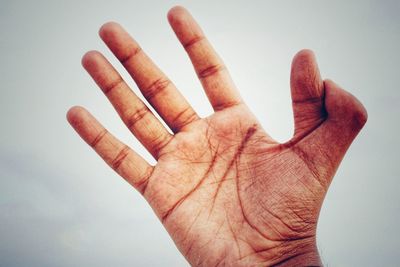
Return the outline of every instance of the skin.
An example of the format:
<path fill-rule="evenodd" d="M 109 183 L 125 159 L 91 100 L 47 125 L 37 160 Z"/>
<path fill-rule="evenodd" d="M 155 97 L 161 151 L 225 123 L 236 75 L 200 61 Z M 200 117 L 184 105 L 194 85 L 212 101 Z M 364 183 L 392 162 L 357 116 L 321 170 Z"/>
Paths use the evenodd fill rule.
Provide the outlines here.
<path fill-rule="evenodd" d="M 292 139 L 285 143 L 278 143 L 267 134 L 255 117 L 243 102 L 222 61 L 217 55 L 192 17 L 183 7 L 173 7 L 168 14 L 168 19 L 175 33 L 187 52 L 215 112 L 206 118 L 200 118 L 171 82 L 157 67 L 121 26 L 113 22 L 104 24 L 99 32 L 102 39 L 131 75 L 144 96 L 169 127 L 169 132 L 132 91 L 102 54 L 93 50 L 84 55 L 82 64 L 111 102 L 124 122 L 135 136 L 157 160 L 157 164 L 152 166 L 136 153 L 109 133 L 88 111 L 81 107 L 74 107 L 69 110 L 67 116 L 69 122 L 83 139 L 119 174 L 141 193 L 151 206 L 182 253 L 192 266 L 320 266 L 321 262 L 316 246 L 316 231 L 319 212 L 330 183 L 346 151 L 367 120 L 366 110 L 356 98 L 331 81 L 321 79 L 315 58 L 310 50 L 302 50 L 294 57 L 291 72 L 291 92 L 293 103 L 295 131 Z"/>

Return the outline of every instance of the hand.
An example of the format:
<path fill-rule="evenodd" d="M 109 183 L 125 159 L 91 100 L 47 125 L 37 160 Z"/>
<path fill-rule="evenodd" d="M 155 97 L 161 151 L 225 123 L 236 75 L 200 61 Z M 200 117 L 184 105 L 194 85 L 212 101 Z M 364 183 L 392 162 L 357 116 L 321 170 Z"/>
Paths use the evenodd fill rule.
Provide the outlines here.
<path fill-rule="evenodd" d="M 316 229 L 319 213 L 325 194 L 339 164 L 349 146 L 366 121 L 368 114 L 356 98 L 329 80 L 321 80 L 313 53 L 305 49 L 294 57 L 291 73 L 291 91 L 293 103 L 295 130 L 293 138 L 285 143 L 277 143 L 266 133 L 241 99 L 222 61 L 217 55 L 190 14 L 181 7 L 174 7 L 168 14 L 169 22 L 190 58 L 215 112 L 210 117 L 200 118 L 166 76 L 160 71 L 132 38 L 117 23 L 107 23 L 100 30 L 100 36 L 134 79 L 144 96 L 171 129 L 172 135 L 132 91 L 106 59 L 98 52 L 89 52 L 82 58 L 83 65 L 111 102 L 126 125 L 157 161 L 156 166 L 152 166 L 127 146 L 116 139 L 82 107 L 72 107 L 67 115 L 69 121 L 82 138 L 118 173 L 143 194 L 187 260 L 195 266 L 321 265 L 316 246 Z"/>

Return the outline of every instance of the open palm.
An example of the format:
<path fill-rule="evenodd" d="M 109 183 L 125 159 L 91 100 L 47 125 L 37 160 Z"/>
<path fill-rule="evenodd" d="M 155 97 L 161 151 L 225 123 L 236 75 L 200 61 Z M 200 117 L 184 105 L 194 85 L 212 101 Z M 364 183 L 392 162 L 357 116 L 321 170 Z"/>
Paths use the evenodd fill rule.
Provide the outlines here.
<path fill-rule="evenodd" d="M 172 130 L 172 135 L 131 90 L 112 66 L 99 52 L 88 52 L 83 59 L 83 65 L 110 100 L 127 126 L 157 160 L 157 165 L 153 167 L 137 154 L 110 134 L 84 108 L 74 107 L 68 113 L 68 120 L 86 142 L 90 144 L 109 165 L 144 195 L 187 260 L 194 266 L 320 265 L 315 239 L 318 216 L 324 197 L 333 176 L 348 147 L 366 121 L 366 112 L 360 103 L 351 95 L 329 80 L 322 81 L 312 52 L 305 49 L 296 55 L 292 63 L 291 85 L 295 124 L 295 134 L 291 140 L 282 144 L 275 141 L 266 133 L 241 99 L 225 67 L 189 13 L 181 7 L 175 7 L 169 13 L 168 18 L 174 31 L 188 53 L 215 112 L 210 117 L 200 118 L 174 86 L 147 56 L 135 41 L 117 23 L 107 23 L 100 29 L 100 36 L 132 76 L 145 97 Z"/>

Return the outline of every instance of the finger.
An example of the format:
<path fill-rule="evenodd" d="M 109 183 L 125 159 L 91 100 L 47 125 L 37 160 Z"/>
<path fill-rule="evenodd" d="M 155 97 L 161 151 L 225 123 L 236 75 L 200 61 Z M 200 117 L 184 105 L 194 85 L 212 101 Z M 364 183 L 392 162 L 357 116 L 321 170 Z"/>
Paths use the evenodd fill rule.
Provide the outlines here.
<path fill-rule="evenodd" d="M 330 80 L 325 80 L 324 82 L 325 92 L 325 106 L 327 114 L 327 119 L 325 123 L 329 127 L 336 132 L 340 133 L 344 143 L 351 143 L 366 122 L 368 115 L 366 110 L 359 100 L 354 96 L 340 87 L 340 86 Z"/>
<path fill-rule="evenodd" d="M 239 104 L 242 102 L 241 98 L 224 64 L 204 35 L 201 29 L 187 10 L 179 6 L 171 9 L 168 14 L 168 19 L 170 24 L 179 40 L 187 52 L 191 60 L 197 74 L 214 109 L 216 111 Z"/>
<path fill-rule="evenodd" d="M 90 145 L 104 160 L 104 161 L 128 182 L 141 192 L 144 193 L 148 180 L 153 169 L 144 159 L 126 145 L 121 142 L 111 134 L 87 111 L 81 107 L 73 107 L 68 111 L 67 116 L 68 121 L 86 143 Z"/>
<path fill-rule="evenodd" d="M 292 103 L 294 115 L 295 129 L 294 137 L 306 135 L 320 125 L 324 120 L 326 116 L 326 113 L 324 109 L 324 93 L 323 84 L 313 52 L 309 50 L 301 50 L 293 59 L 291 71 L 291 87 Z"/>
<path fill-rule="evenodd" d="M 166 76 L 152 61 L 143 51 L 139 46 L 119 24 L 115 23 L 107 23 L 101 27 L 99 34 L 103 40 L 114 54 L 124 66 L 135 81 L 144 96 L 155 109 L 171 129 L 176 132 L 195 120 L 199 119 L 199 117 L 174 85 Z"/>
<path fill-rule="evenodd" d="M 363 106 L 354 96 L 342 89 L 336 84 L 329 80 L 324 80 L 325 94 L 325 105 L 327 113 L 327 119 L 311 134 L 294 146 L 294 151 L 300 151 L 299 156 L 304 158 L 308 162 L 312 162 L 309 166 L 314 173 L 318 173 L 321 180 L 325 185 L 329 185 L 330 181 L 337 169 L 347 150 L 359 132 L 367 121 L 367 112 Z M 305 155 L 314 155 L 311 159 Z"/>
<path fill-rule="evenodd" d="M 113 105 L 122 119 L 129 129 L 154 157 L 158 159 L 160 152 L 167 143 L 171 140 L 172 136 L 162 124 L 139 98 L 133 92 L 118 73 L 106 59 L 103 55 L 96 51 L 92 51 L 85 54 L 82 60 L 82 64 Z"/>

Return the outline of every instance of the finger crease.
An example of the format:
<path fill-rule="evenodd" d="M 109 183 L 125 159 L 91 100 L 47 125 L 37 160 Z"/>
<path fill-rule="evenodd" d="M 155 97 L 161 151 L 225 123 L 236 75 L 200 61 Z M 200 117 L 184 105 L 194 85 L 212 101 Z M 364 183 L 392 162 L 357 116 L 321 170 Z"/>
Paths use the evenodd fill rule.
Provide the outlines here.
<path fill-rule="evenodd" d="M 107 133 L 107 130 L 105 129 L 101 131 L 94 139 L 90 144 L 90 146 L 94 148 L 103 138 Z"/>
<path fill-rule="evenodd" d="M 203 36 L 197 36 L 193 38 L 189 41 L 183 44 L 183 47 L 186 49 L 190 48 L 190 47 L 199 42 L 205 39 L 205 37 Z"/>
<path fill-rule="evenodd" d="M 151 83 L 144 91 L 143 89 L 143 94 L 145 98 L 149 101 L 158 94 L 167 89 L 170 84 L 171 83 L 169 79 L 164 78 L 160 78 Z"/>
<path fill-rule="evenodd" d="M 138 180 L 135 184 L 135 186 L 143 196 L 145 194 L 147 187 L 149 183 L 149 180 L 154 170 L 154 168 L 150 167 L 148 171 L 146 171 L 145 175 L 144 175 L 139 179 Z"/>
<path fill-rule="evenodd" d="M 112 161 L 111 165 L 114 170 L 117 170 L 129 154 L 130 152 L 130 148 L 128 146 L 124 146 L 117 155 Z"/>
<path fill-rule="evenodd" d="M 225 69 L 225 66 L 220 64 L 213 64 L 202 70 L 198 72 L 198 77 L 201 79 L 203 79 L 214 75 L 220 72 Z"/>
<path fill-rule="evenodd" d="M 144 118 L 149 111 L 149 110 L 144 104 L 143 106 L 137 109 L 129 116 L 128 117 L 126 124 L 128 128 L 129 129 L 130 129 L 138 122 Z"/>
<path fill-rule="evenodd" d="M 162 134 L 156 138 L 151 142 L 152 144 L 153 150 L 157 159 L 159 156 L 159 154 L 163 148 L 167 146 L 167 145 L 172 139 L 173 138 L 168 138 L 168 136 Z"/>
<path fill-rule="evenodd" d="M 140 53 L 143 50 L 138 46 L 133 49 L 126 55 L 120 58 L 120 61 L 122 65 L 124 65 L 130 60 Z"/>
<path fill-rule="evenodd" d="M 213 105 L 213 107 L 215 111 L 219 111 L 224 109 L 236 106 L 241 104 L 241 102 L 239 101 L 228 101 L 230 102 L 225 102 Z"/>
<path fill-rule="evenodd" d="M 176 115 L 175 119 L 173 120 L 177 125 L 177 127 L 173 127 L 172 131 L 176 132 L 188 124 L 196 120 L 197 120 L 198 116 L 197 115 L 190 106 L 188 106 Z"/>
<path fill-rule="evenodd" d="M 292 103 L 295 104 L 312 104 L 319 103 L 323 101 L 323 98 L 319 97 L 311 97 L 309 98 L 308 98 L 300 100 L 292 100 Z"/>
<path fill-rule="evenodd" d="M 121 86 L 124 82 L 122 78 L 120 76 L 119 78 L 103 88 L 103 90 L 104 94 L 108 95 L 111 91 Z"/>

